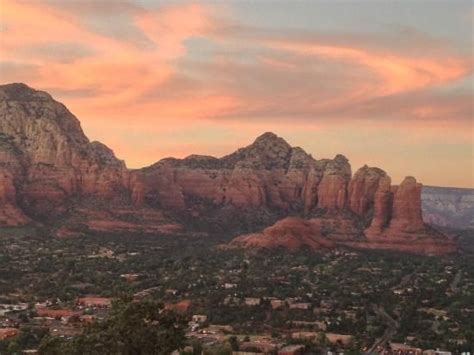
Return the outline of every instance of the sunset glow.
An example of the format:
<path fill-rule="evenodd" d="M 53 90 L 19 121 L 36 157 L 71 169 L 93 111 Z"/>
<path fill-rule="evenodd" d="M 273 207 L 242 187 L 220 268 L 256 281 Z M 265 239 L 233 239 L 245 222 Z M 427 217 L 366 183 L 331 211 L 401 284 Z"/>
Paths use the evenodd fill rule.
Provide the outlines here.
<path fill-rule="evenodd" d="M 76 114 L 89 138 L 105 143 L 132 168 L 149 165 L 166 156 L 184 157 L 191 154 L 224 155 L 248 143 L 264 131 L 273 131 L 294 145 L 302 147 L 318 159 L 344 154 L 350 159 L 354 171 L 364 164 L 384 167 L 397 184 L 406 175 L 413 175 L 427 185 L 474 187 L 473 59 L 472 44 L 473 9 L 470 1 L 447 2 L 394 2 L 380 3 L 365 1 L 327 3 L 323 1 L 279 2 L 258 2 L 253 6 L 246 2 L 154 1 L 140 0 L 120 1 L 0 0 L 0 83 L 23 82 L 34 88 L 46 91 Z M 445 23 L 437 23 L 442 13 Z M 384 16 L 388 10 L 393 14 L 390 18 Z"/>

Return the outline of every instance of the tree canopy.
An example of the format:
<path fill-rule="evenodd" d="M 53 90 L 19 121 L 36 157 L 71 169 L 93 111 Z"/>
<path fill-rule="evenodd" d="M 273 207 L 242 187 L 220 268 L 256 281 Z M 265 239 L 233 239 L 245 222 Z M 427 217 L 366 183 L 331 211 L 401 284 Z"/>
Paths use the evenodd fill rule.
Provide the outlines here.
<path fill-rule="evenodd" d="M 164 308 L 163 304 L 149 301 L 141 302 L 117 301 L 113 305 L 110 315 L 106 320 L 95 323 L 85 328 L 83 334 L 69 341 L 51 337 L 47 337 L 42 341 L 38 353 L 51 355 L 58 354 L 88 354 L 92 355 L 115 354 L 127 355 L 170 354 L 173 350 L 181 348 L 184 343 L 186 322 L 184 317 Z"/>

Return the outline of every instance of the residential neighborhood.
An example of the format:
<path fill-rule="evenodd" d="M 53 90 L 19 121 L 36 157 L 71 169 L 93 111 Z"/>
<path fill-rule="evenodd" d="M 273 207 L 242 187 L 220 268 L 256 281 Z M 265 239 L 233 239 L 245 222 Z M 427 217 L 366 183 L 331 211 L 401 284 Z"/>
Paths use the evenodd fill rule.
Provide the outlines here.
<path fill-rule="evenodd" d="M 324 348 L 327 353 L 364 352 L 387 354 L 437 354 L 470 352 L 472 338 L 474 310 L 473 303 L 474 288 L 473 265 L 467 256 L 456 259 L 444 259 L 341 250 L 320 254 L 300 252 L 296 254 L 268 253 L 251 254 L 234 251 L 212 251 L 194 239 L 154 241 L 138 238 L 133 241 L 102 237 L 83 240 L 53 240 L 46 243 L 39 239 L 23 238 L 0 239 L 0 272 L 8 278 L 0 283 L 0 349 L 19 347 L 23 350 L 36 350 L 45 335 L 67 339 L 74 338 L 90 325 L 107 319 L 114 302 L 126 296 L 138 303 L 150 299 L 162 303 L 165 309 L 183 315 L 187 320 L 186 336 L 190 345 L 198 341 L 202 350 L 209 354 L 219 349 L 235 353 L 292 354 L 319 352 Z M 174 243 L 180 245 L 183 256 L 173 256 Z M 186 248 L 185 243 L 195 245 Z M 73 277 L 69 270 L 75 270 Z"/>

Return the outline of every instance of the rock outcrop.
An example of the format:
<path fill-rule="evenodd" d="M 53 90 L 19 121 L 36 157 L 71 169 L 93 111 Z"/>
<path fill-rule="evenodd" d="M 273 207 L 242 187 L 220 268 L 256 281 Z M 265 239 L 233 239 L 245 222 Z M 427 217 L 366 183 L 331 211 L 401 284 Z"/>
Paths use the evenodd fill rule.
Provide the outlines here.
<path fill-rule="evenodd" d="M 422 219 L 421 202 L 421 189 L 422 185 L 416 181 L 415 177 L 406 177 L 400 185 L 393 188 L 393 208 L 392 217 L 390 222 L 389 229 L 393 229 L 397 231 L 416 232 L 424 228 L 424 224 Z"/>
<path fill-rule="evenodd" d="M 334 160 L 316 160 L 299 147 L 293 148 L 281 138 L 272 133 L 266 133 L 256 139 L 254 143 L 234 153 L 219 159 L 211 157 L 193 155 L 181 160 L 171 158 L 162 160 L 151 166 L 132 173 L 131 181 L 133 199 L 137 204 L 156 203 L 165 208 L 182 209 L 186 208 L 188 198 L 206 199 L 217 205 L 232 205 L 238 207 L 261 207 L 285 210 L 292 210 L 304 208 L 307 212 L 315 208 L 333 211 L 340 211 L 346 206 L 347 184 L 351 176 L 350 166 L 346 158 L 339 154 Z"/>
<path fill-rule="evenodd" d="M 115 158 L 112 151 L 100 143 L 90 142 L 84 134 L 77 119 L 69 112 L 65 106 L 53 100 L 49 94 L 31 89 L 22 83 L 0 86 L 0 131 L 3 150 L 0 156 L 3 175 L 10 173 L 13 177 L 13 184 L 19 187 L 16 198 L 19 205 L 31 215 L 43 218 L 53 217 L 64 212 L 65 204 L 68 198 L 78 194 L 91 195 L 114 199 L 124 190 L 128 172 L 123 162 Z"/>
<path fill-rule="evenodd" d="M 90 142 L 84 134 L 76 117 L 69 112 L 65 106 L 57 102 L 47 93 L 34 90 L 23 84 L 0 85 L 0 225 L 21 225 L 34 221 L 43 223 L 60 221 L 77 226 L 82 230 L 114 230 L 121 229 L 131 231 L 134 224 L 123 220 L 135 221 L 137 231 L 154 227 L 140 224 L 143 220 L 157 222 L 156 228 L 170 222 L 157 218 L 141 218 L 144 214 L 140 212 L 135 216 L 120 216 L 116 213 L 108 214 L 108 218 L 102 217 L 103 211 L 114 210 L 119 206 L 129 203 L 129 172 L 123 161 L 117 159 L 112 150 L 98 142 Z"/>
<path fill-rule="evenodd" d="M 393 197 L 391 186 L 391 181 L 390 177 L 386 176 L 379 180 L 378 186 L 376 191 L 374 195 L 373 208 L 373 215 L 370 226 L 366 231 L 366 235 L 379 235 L 388 225 L 392 215 L 392 211 Z"/>
<path fill-rule="evenodd" d="M 375 195 L 380 187 L 382 179 L 387 179 L 387 174 L 382 170 L 378 168 L 371 168 L 365 165 L 356 172 L 350 181 L 348 188 L 349 198 L 349 209 L 361 217 L 365 217 L 373 211 L 375 199 Z M 390 180 L 388 177 L 388 184 L 390 188 Z"/>
<path fill-rule="evenodd" d="M 342 155 L 337 155 L 333 161 L 329 161 L 325 167 L 322 179 L 318 187 L 318 207 L 324 209 L 331 211 L 341 211 L 346 207 L 347 199 L 347 186 L 351 178 L 351 168 L 347 159 Z"/>
<path fill-rule="evenodd" d="M 223 218 L 255 226 L 248 215 L 262 213 L 266 222 L 292 214 L 308 218 L 287 218 L 261 233 L 243 237 L 235 245 L 252 246 L 287 245 L 289 249 L 305 246 L 315 249 L 350 243 L 368 247 L 404 249 L 408 242 L 425 246 L 437 244 L 431 249 L 453 251 L 453 244 L 449 241 L 441 245 L 442 236 L 436 234 L 423 223 L 421 212 L 421 185 L 409 176 L 399 187 L 392 187 L 390 179 L 383 170 L 364 166 L 352 176 L 351 167 L 346 157 L 338 155 L 333 159 L 316 159 L 298 147 L 291 147 L 285 140 L 270 132 L 260 136 L 250 145 L 222 158 L 192 155 L 184 159 L 166 158 L 146 168 L 129 171 L 107 146 L 97 142 L 90 142 L 84 134 L 76 117 L 47 93 L 34 90 L 23 84 L 0 85 L 0 225 L 19 225 L 34 221 L 44 223 L 62 221 L 64 225 L 58 229 L 63 236 L 71 236 L 71 228 L 82 231 L 139 231 L 147 233 L 176 232 L 182 228 L 164 215 L 172 214 L 183 221 L 218 219 L 220 224 L 226 223 Z"/>
<path fill-rule="evenodd" d="M 335 247 L 336 244 L 331 239 L 327 238 L 322 235 L 321 224 L 316 220 L 307 220 L 295 217 L 288 217 L 265 229 L 260 233 L 255 233 L 241 236 L 233 240 L 230 244 L 231 247 L 254 248 L 261 248 L 274 249 L 281 248 L 295 251 L 305 247 L 312 250 L 317 250 Z"/>

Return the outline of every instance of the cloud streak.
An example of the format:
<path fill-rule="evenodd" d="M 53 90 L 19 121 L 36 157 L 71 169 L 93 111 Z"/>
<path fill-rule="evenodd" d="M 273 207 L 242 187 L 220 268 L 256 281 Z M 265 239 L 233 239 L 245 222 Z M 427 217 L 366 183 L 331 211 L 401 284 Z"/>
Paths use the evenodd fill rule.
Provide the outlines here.
<path fill-rule="evenodd" d="M 471 54 L 447 40 L 403 25 L 391 27 L 384 33 L 357 33 L 345 30 L 342 23 L 339 31 L 319 31 L 312 29 L 267 28 L 248 24 L 245 19 L 234 15 L 232 6 L 218 3 L 178 2 L 147 6 L 133 2 L 83 1 L 78 2 L 1 0 L 0 50 L 0 76 L 2 82 L 22 81 L 34 87 L 48 91 L 65 104 L 80 118 L 87 133 L 111 145 L 134 167 L 151 163 L 161 157 L 174 154 L 185 155 L 187 148 L 203 153 L 223 154 L 247 142 L 261 131 L 274 129 L 284 136 L 303 137 L 299 132 L 311 132 L 318 136 L 343 127 L 351 127 L 353 137 L 358 137 L 366 130 L 394 128 L 401 136 L 416 136 L 433 126 L 432 134 L 439 139 L 448 132 L 457 136 L 464 147 L 472 140 L 472 84 L 473 62 Z M 191 143 L 195 130 L 205 129 L 217 133 L 206 141 Z M 126 147 L 145 140 L 150 143 L 138 145 L 136 154 Z M 188 132 L 175 141 L 167 138 L 179 131 Z M 168 139 L 147 140 L 151 134 Z M 413 142 L 399 142 L 414 147 Z M 108 20 L 111 13 L 115 21 Z"/>

